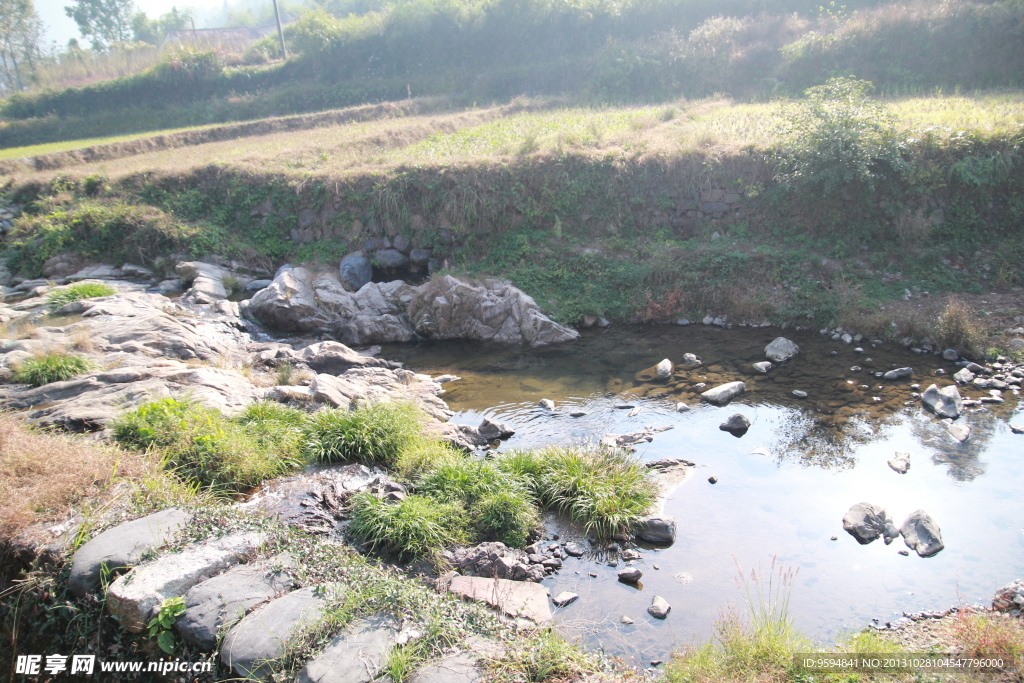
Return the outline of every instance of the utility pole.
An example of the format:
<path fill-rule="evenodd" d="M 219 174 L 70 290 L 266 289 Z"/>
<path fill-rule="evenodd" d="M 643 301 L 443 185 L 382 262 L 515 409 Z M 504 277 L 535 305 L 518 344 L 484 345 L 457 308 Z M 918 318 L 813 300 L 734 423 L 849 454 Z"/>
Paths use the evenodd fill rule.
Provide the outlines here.
<path fill-rule="evenodd" d="M 281 46 L 282 58 L 287 61 L 288 56 L 285 44 L 279 9 L 277 0 L 273 0 L 276 21 L 280 44 Z"/>

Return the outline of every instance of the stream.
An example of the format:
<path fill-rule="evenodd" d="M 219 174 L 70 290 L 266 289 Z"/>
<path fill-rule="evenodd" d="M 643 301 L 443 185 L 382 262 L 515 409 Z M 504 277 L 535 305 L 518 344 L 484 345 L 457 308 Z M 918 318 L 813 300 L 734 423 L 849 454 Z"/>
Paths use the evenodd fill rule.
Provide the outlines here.
<path fill-rule="evenodd" d="M 1005 390 L 1005 403 L 968 407 L 959 421 L 972 427 L 971 439 L 961 444 L 911 395 L 913 383 L 948 385 L 958 366 L 937 356 L 913 353 L 890 344 L 844 344 L 811 332 L 785 332 L 802 349 L 795 359 L 762 375 L 752 368 L 779 330 L 666 325 L 587 330 L 576 344 L 528 350 L 457 341 L 385 346 L 380 354 L 418 372 L 459 375 L 442 396 L 456 413 L 454 423 L 477 425 L 484 416 L 510 424 L 517 432 L 500 450 L 558 444 L 595 442 L 604 434 L 672 426 L 636 451 L 639 459 L 686 458 L 698 464 L 695 474 L 671 494 L 664 509 L 678 521 L 678 540 L 667 549 L 642 548 L 640 585 L 622 584 L 602 557 L 567 558 L 561 571 L 543 581 L 554 596 L 565 589 L 581 595 L 577 601 L 554 612 L 560 631 L 587 646 L 645 665 L 650 660 L 667 660 L 673 649 L 707 642 L 723 609 L 745 613 L 747 595 L 767 590 L 772 565 L 795 571 L 789 610 L 799 631 L 822 643 L 866 627 L 871 620 L 894 621 L 905 612 L 940 610 L 958 603 L 988 603 L 996 589 L 1024 575 L 1024 436 L 1012 434 L 1006 423 L 1024 421 L 1016 396 Z M 899 525 L 915 509 L 927 510 L 941 528 L 945 549 L 930 558 L 900 555 L 903 539 L 860 546 L 841 526 L 848 507 L 861 501 L 882 505 Z M 705 389 L 739 378 L 747 383 L 747 392 L 723 408 L 700 403 L 699 393 Z M 733 413 L 743 413 L 753 424 L 740 439 L 718 428 Z M 673 607 L 664 622 L 650 617 L 645 610 L 657 594 Z M 884 382 L 873 374 L 906 365 L 915 371 L 911 379 Z M 674 376 L 659 382 L 649 369 L 665 357 L 676 363 Z M 885 464 L 897 452 L 910 453 L 911 470 L 901 476 Z M 989 394 L 984 389 L 960 387 L 965 399 Z M 703 359 L 699 366 L 681 364 L 687 351 Z M 542 397 L 555 401 L 555 412 L 537 407 Z M 676 402 L 685 402 L 692 410 L 677 413 Z M 643 408 L 638 412 L 617 408 L 625 404 Z M 809 393 L 802 399 L 791 395 L 794 389 Z M 751 571 L 760 571 L 761 582 L 751 580 Z"/>

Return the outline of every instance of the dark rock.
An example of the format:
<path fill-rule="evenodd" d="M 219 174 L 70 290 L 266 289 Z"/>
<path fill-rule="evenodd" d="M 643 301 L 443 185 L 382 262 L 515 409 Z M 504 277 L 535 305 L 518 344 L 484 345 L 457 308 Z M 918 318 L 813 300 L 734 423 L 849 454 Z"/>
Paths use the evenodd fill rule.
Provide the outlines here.
<path fill-rule="evenodd" d="M 671 516 L 665 515 L 650 515 L 641 519 L 635 530 L 637 537 L 648 542 L 662 544 L 669 544 L 674 543 L 676 536 L 676 522 Z"/>
<path fill-rule="evenodd" d="M 630 583 L 637 583 L 642 578 L 643 574 L 642 570 L 636 567 L 628 567 L 617 572 L 618 579 L 623 582 Z"/>
<path fill-rule="evenodd" d="M 921 400 L 924 406 L 940 417 L 956 419 L 961 413 L 963 408 L 962 399 L 956 386 L 952 385 L 940 389 L 933 383 L 921 394 Z"/>
<path fill-rule="evenodd" d="M 583 556 L 586 552 L 586 547 L 579 543 L 575 542 L 567 542 L 564 547 L 566 553 L 571 556 L 576 557 Z"/>
<path fill-rule="evenodd" d="M 882 507 L 868 503 L 860 503 L 852 506 L 843 517 L 843 528 L 862 544 L 868 544 L 882 535 L 886 544 L 891 543 L 899 534 L 892 519 Z"/>
<path fill-rule="evenodd" d="M 412 249 L 409 253 L 410 266 L 415 269 L 420 269 L 427 268 L 431 259 L 432 253 L 431 249 Z"/>
<path fill-rule="evenodd" d="M 730 433 L 737 437 L 739 437 L 746 433 L 751 425 L 750 421 L 743 415 L 738 413 L 733 415 L 720 425 L 719 429 Z"/>
<path fill-rule="evenodd" d="M 509 439 L 516 432 L 506 424 L 497 422 L 485 417 L 481 423 L 477 428 L 478 433 L 489 441 Z"/>
<path fill-rule="evenodd" d="M 799 346 L 793 342 L 783 337 L 778 337 L 765 347 L 765 353 L 769 360 L 778 363 L 784 363 L 799 354 Z"/>
<path fill-rule="evenodd" d="M 565 591 L 552 598 L 552 602 L 558 607 L 563 607 L 577 600 L 579 596 L 576 594 L 571 592 Z"/>
<path fill-rule="evenodd" d="M 295 683 L 370 683 L 384 670 L 396 641 L 398 626 L 390 616 L 378 613 L 369 617 L 357 620 L 332 640 L 320 654 L 306 664 L 295 679 Z"/>
<path fill-rule="evenodd" d="M 671 609 L 671 607 L 663 597 L 655 596 L 647 610 L 650 615 L 658 619 L 665 619 L 668 615 Z"/>
<path fill-rule="evenodd" d="M 341 282 L 346 289 L 353 292 L 357 291 L 364 285 L 372 280 L 372 267 L 370 261 L 362 250 L 346 255 L 341 261 L 339 267 L 339 277 Z"/>
<path fill-rule="evenodd" d="M 396 270 L 408 267 L 409 263 L 409 257 L 396 249 L 383 249 L 375 252 L 375 258 L 380 262 L 380 267 L 386 270 Z"/>

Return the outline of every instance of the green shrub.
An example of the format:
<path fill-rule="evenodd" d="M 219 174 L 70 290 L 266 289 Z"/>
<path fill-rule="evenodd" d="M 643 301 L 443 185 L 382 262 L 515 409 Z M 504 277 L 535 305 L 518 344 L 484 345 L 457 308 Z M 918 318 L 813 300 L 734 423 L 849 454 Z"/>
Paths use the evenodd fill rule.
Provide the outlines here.
<path fill-rule="evenodd" d="M 72 302 L 90 298 L 104 297 L 116 294 L 116 290 L 107 284 L 95 282 L 79 282 L 47 293 L 47 302 L 55 309 Z"/>
<path fill-rule="evenodd" d="M 14 381 L 39 386 L 54 382 L 68 380 L 92 368 L 93 364 L 87 359 L 79 355 L 62 352 L 54 352 L 38 356 L 22 362 L 14 374 Z"/>
<path fill-rule="evenodd" d="M 378 499 L 371 493 L 362 493 L 353 497 L 351 504 L 353 517 L 348 529 L 355 539 L 368 544 L 372 550 L 395 556 L 404 560 L 422 557 L 434 550 L 465 541 L 468 536 L 468 526 L 464 510 L 459 505 L 440 503 L 426 496 L 411 495 L 396 503 L 391 503 Z"/>
<path fill-rule="evenodd" d="M 389 468 L 395 465 L 404 449 L 412 445 L 421 430 L 417 412 L 411 405 L 394 403 L 382 403 L 352 411 L 335 409 L 322 410 L 310 416 L 305 433 L 305 452 L 311 459 L 321 462 L 353 461 L 368 464 L 377 463 Z"/>
<path fill-rule="evenodd" d="M 280 419 L 254 419 L 252 415 L 239 421 L 228 420 L 217 411 L 186 401 L 163 399 L 142 405 L 137 409 L 120 417 L 114 424 L 115 439 L 123 444 L 140 448 L 153 448 L 163 455 L 165 466 L 188 480 L 222 491 L 242 491 L 275 476 L 279 476 L 301 465 L 300 447 L 302 442 L 302 431 L 296 426 Z"/>
<path fill-rule="evenodd" d="M 619 532 L 628 532 L 650 508 L 656 498 L 656 486 L 649 477 L 646 469 L 633 458 L 621 452 L 605 450 L 589 451 L 576 448 L 551 447 L 527 454 L 519 453 L 510 454 L 497 461 L 497 467 L 526 479 L 524 483 L 535 494 L 542 505 L 565 514 L 575 522 L 583 525 L 585 531 L 608 537 Z"/>
<path fill-rule="evenodd" d="M 873 87 L 871 82 L 849 78 L 832 78 L 823 85 L 810 88 L 804 92 L 806 98 L 795 110 L 790 122 L 793 131 L 783 156 L 783 170 L 777 178 L 785 184 L 807 190 L 815 190 L 830 194 L 846 186 L 859 184 L 873 189 L 877 180 L 889 174 L 902 174 L 908 166 L 901 155 L 904 145 L 895 128 L 895 119 L 880 101 L 872 99 L 868 94 Z"/>

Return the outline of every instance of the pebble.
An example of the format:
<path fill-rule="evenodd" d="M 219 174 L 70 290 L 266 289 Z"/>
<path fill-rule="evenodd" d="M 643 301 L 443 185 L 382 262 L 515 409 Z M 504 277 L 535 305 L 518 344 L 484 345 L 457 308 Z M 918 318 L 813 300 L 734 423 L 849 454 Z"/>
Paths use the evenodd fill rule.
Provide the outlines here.
<path fill-rule="evenodd" d="M 708 478 L 708 482 L 712 484 L 716 484 L 718 482 L 718 478 L 715 476 L 711 476 Z"/>
<path fill-rule="evenodd" d="M 834 535 L 829 539 L 832 541 L 837 541 L 838 539 L 838 537 Z"/>
<path fill-rule="evenodd" d="M 648 613 L 652 616 L 658 619 L 665 619 L 671 610 L 671 607 L 663 597 L 655 596 L 652 601 L 652 603 L 647 609 Z"/>
<path fill-rule="evenodd" d="M 792 393 L 795 397 L 800 398 L 805 398 L 809 395 L 806 391 L 798 390 L 793 390 Z"/>
<path fill-rule="evenodd" d="M 898 554 L 902 556 L 907 556 L 909 555 L 909 551 L 905 550 L 900 550 L 899 549 Z"/>
<path fill-rule="evenodd" d="M 620 617 L 620 623 L 627 625 L 631 625 L 635 622 L 629 617 L 625 615 L 624 615 Z"/>
<path fill-rule="evenodd" d="M 555 410 L 555 405 L 553 401 L 549 399 L 542 399 L 538 404 L 539 407 L 548 410 Z"/>
<path fill-rule="evenodd" d="M 676 404 L 676 412 L 687 412 L 691 410 L 689 406 L 685 403 L 680 402 Z"/>

